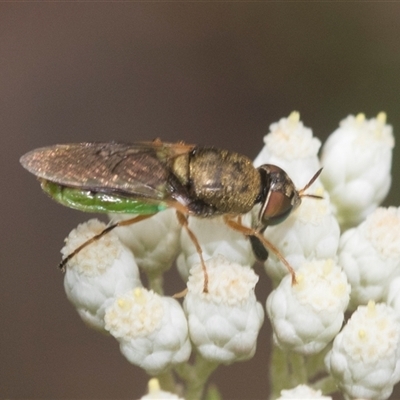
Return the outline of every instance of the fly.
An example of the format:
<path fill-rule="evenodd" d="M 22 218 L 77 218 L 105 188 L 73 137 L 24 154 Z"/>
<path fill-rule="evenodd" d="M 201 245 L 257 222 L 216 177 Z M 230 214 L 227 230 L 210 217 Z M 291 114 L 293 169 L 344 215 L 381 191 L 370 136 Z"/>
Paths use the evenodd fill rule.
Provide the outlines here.
<path fill-rule="evenodd" d="M 64 270 L 67 262 L 82 249 L 115 228 L 135 223 L 148 218 L 165 209 L 174 208 L 180 223 L 188 233 L 198 252 L 205 276 L 204 291 L 207 291 L 208 277 L 200 244 L 188 225 L 188 215 L 206 219 L 221 215 L 229 227 L 249 237 L 257 259 L 265 260 L 270 249 L 287 268 L 295 283 L 295 272 L 276 247 L 265 238 L 263 233 L 267 227 L 282 222 L 300 205 L 302 197 L 321 198 L 305 192 L 318 177 L 322 169 L 316 172 L 304 189 L 298 190 L 284 170 L 274 165 L 268 164 L 255 168 L 249 158 L 237 153 L 212 147 L 205 147 L 181 143 L 171 144 L 157 140 L 148 143 L 126 144 L 116 142 L 63 144 L 40 148 L 27 153 L 19 159 L 23 167 L 38 177 L 42 188 L 52 199 L 66 206 L 86 212 L 109 213 L 137 213 L 136 217 L 110 225 L 100 233 L 84 243 L 61 261 L 60 268 Z M 255 226 L 251 228 L 244 226 L 237 217 L 250 211 L 256 205 L 261 206 Z"/>

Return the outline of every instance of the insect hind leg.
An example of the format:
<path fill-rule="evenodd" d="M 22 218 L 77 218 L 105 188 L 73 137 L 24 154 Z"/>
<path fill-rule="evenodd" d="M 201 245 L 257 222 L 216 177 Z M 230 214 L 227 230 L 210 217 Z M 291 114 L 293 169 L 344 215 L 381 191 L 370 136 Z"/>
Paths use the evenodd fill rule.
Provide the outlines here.
<path fill-rule="evenodd" d="M 78 247 L 71 253 L 61 260 L 58 267 L 64 272 L 66 267 L 67 263 L 84 248 L 98 240 L 105 235 L 113 230 L 118 227 L 131 225 L 138 222 L 148 219 L 155 215 L 155 213 L 151 214 L 141 215 L 136 216 L 132 218 L 126 220 L 122 220 L 108 226 L 98 234 L 89 239 L 82 244 Z"/>

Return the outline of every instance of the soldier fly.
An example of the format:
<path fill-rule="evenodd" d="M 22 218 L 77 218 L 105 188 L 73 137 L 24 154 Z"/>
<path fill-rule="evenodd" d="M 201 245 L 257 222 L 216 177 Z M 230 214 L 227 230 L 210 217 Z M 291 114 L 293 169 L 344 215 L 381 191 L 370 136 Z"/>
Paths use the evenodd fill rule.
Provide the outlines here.
<path fill-rule="evenodd" d="M 137 214 L 136 217 L 110 225 L 103 231 L 86 242 L 61 261 L 60 268 L 64 269 L 68 261 L 82 249 L 116 227 L 132 224 L 148 218 L 167 208 L 174 208 L 180 223 L 188 233 L 198 252 L 205 276 L 204 290 L 207 291 L 207 273 L 200 244 L 188 225 L 188 216 L 209 218 L 222 215 L 227 225 L 249 237 L 256 256 L 265 260 L 269 250 L 273 251 L 292 275 L 292 281 L 296 282 L 294 270 L 276 248 L 262 235 L 267 226 L 279 224 L 300 205 L 302 197 L 320 197 L 304 193 L 320 175 L 320 169 L 303 189 L 297 190 L 288 175 L 278 166 L 267 164 L 255 168 L 250 159 L 243 155 L 230 151 L 181 143 L 164 143 L 157 139 L 153 142 L 132 144 L 115 143 L 82 143 L 55 145 L 34 150 L 21 157 L 20 162 L 30 172 L 39 178 L 43 190 L 54 200 L 68 207 L 87 212 Z M 256 205 L 260 206 L 256 226 L 251 228 L 244 226 L 237 217 L 250 211 Z"/>

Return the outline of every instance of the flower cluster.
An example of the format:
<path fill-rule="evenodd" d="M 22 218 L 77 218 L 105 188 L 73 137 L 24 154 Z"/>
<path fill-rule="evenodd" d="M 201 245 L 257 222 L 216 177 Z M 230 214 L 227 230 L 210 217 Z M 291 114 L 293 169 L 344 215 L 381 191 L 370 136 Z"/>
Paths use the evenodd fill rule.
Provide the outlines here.
<path fill-rule="evenodd" d="M 156 377 L 149 381 L 149 394 L 142 398 L 176 398 L 199 399 L 203 396 L 208 378 L 218 365 L 247 360 L 254 355 L 258 336 L 266 313 L 272 325 L 274 347 L 270 365 L 265 367 L 266 379 L 270 380 L 271 398 L 326 399 L 338 389 L 349 399 L 388 399 L 400 377 L 400 207 L 379 207 L 391 185 L 391 162 L 394 138 L 384 112 L 369 120 L 362 114 L 347 117 L 329 137 L 318 156 L 322 144 L 301 121 L 299 113 L 295 112 L 273 124 L 264 139 L 265 144 L 253 165 L 274 164 L 286 171 L 299 191 L 302 202 L 282 223 L 266 228 L 264 235 L 272 249 L 263 267 L 275 286 L 263 308 L 254 293 L 259 278 L 252 268 L 255 259 L 249 238 L 228 226 L 222 218 L 189 218 L 188 229 L 183 229 L 172 208 L 139 223 L 114 229 L 80 250 L 68 263 L 64 282 L 68 299 L 74 304 L 85 323 L 114 337 L 126 359 Z M 91 220 L 72 231 L 62 252 L 65 257 L 106 227 L 98 220 Z M 176 299 L 164 294 L 163 275 L 174 263 L 187 287 Z M 254 227 L 259 208 L 237 218 L 237 223 L 248 228 Z M 295 270 L 296 283 L 292 280 L 282 258 Z M 323 172 L 309 188 L 308 181 L 323 166 Z M 176 375 L 185 386 L 171 384 Z M 131 216 L 112 215 L 114 222 Z M 200 258 L 198 243 L 203 251 Z M 266 337 L 261 343 L 270 343 Z"/>

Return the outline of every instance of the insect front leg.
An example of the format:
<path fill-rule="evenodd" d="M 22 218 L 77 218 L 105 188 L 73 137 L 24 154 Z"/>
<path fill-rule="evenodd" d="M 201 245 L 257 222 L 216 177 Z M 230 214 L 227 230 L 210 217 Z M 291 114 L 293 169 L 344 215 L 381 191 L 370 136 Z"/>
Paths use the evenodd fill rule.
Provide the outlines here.
<path fill-rule="evenodd" d="M 271 242 L 267 240 L 261 232 L 253 228 L 247 227 L 236 221 L 230 216 L 224 216 L 224 222 L 231 228 L 236 231 L 240 232 L 245 235 L 250 237 L 254 237 L 265 246 L 265 248 L 274 253 L 277 257 L 285 266 L 291 275 L 292 280 L 292 284 L 296 284 L 296 278 L 295 271 L 284 257 L 279 251 Z"/>
<path fill-rule="evenodd" d="M 84 248 L 96 241 L 111 231 L 118 227 L 130 225 L 150 218 L 156 214 L 154 212 L 153 214 L 141 215 L 131 218 L 127 220 L 122 220 L 110 225 L 98 234 L 89 239 L 77 248 L 71 253 L 60 261 L 59 268 L 65 273 L 65 268 L 68 262 Z"/>

